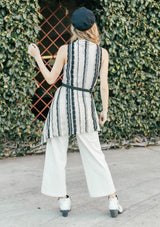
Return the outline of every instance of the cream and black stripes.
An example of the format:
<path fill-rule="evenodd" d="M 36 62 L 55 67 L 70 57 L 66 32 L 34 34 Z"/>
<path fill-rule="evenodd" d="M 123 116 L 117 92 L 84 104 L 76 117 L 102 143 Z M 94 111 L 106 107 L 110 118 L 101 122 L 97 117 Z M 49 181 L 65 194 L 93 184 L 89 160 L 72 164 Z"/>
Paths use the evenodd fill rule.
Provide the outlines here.
<path fill-rule="evenodd" d="M 82 87 L 85 88 L 85 81 L 87 70 L 87 64 L 88 66 L 87 60 L 88 56 L 89 58 L 88 53 L 88 44 L 87 46 L 88 42 L 86 40 L 85 43 L 85 49 L 84 50 L 85 54 L 84 63 L 83 78 L 83 82 Z M 86 119 L 87 112 L 86 114 L 87 108 L 87 103 L 85 103 L 85 101 L 84 92 L 82 92 L 84 106 L 85 112 L 85 131 L 89 131 L 86 129 L 88 128 L 87 125 L 87 117 Z"/>
<path fill-rule="evenodd" d="M 60 117 L 59 110 L 60 112 L 59 100 L 60 92 L 59 90 L 58 96 L 56 102 L 56 116 L 57 122 L 58 134 L 60 137 L 60 123 L 59 120 L 60 122 L 59 115 Z M 61 87 L 60 90 L 62 89 Z"/>
<path fill-rule="evenodd" d="M 81 116 L 80 109 L 79 96 L 78 97 L 79 92 L 78 94 L 79 91 L 75 91 L 78 93 L 76 93 L 77 97 L 78 109 L 78 113 L 79 119 L 78 117 L 79 121 L 79 131 L 81 131 Z M 77 43 L 77 49 L 78 47 L 77 53 L 78 51 L 77 56 L 77 73 L 76 71 L 77 75 L 78 76 L 80 64 L 79 63 L 79 40 Z M 77 81 L 77 84 L 76 84 L 78 88 L 78 79 Z"/>
<path fill-rule="evenodd" d="M 94 78 L 93 76 L 92 87 L 91 85 L 92 89 L 94 87 L 96 82 L 98 78 L 98 72 L 99 70 L 101 57 L 100 57 L 102 53 L 102 52 L 101 48 L 97 45 L 96 55 L 95 62 L 95 66 L 98 66 L 96 67 L 95 67 Z M 96 115 L 96 111 L 94 107 L 94 103 L 92 98 L 91 102 L 92 116 L 94 128 L 94 130 L 97 130 Z"/>
<path fill-rule="evenodd" d="M 67 87 L 61 86 L 56 91 L 45 122 L 44 124 L 41 141 L 42 144 L 48 141 L 46 140 L 55 136 L 71 135 L 73 134 L 91 132 L 96 131 L 100 131 L 100 127 L 98 121 L 98 115 L 97 113 L 93 95 L 88 92 L 78 90 L 74 90 Z M 102 48 L 94 43 L 84 39 L 79 39 L 71 43 L 69 43 L 67 47 L 67 63 L 64 67 L 63 72 L 63 78 L 62 82 L 69 85 L 77 87 L 81 87 L 87 89 L 94 89 L 99 75 L 101 65 L 102 57 Z"/>
<path fill-rule="evenodd" d="M 73 128 L 73 132 L 75 135 L 76 131 L 76 119 L 75 104 L 74 91 L 75 90 L 71 89 L 70 88 L 71 94 L 72 100 L 71 98 L 72 104 L 72 112 Z M 71 69 L 71 75 L 70 73 L 71 79 L 71 86 L 74 86 L 74 57 L 75 59 L 74 53 L 75 55 L 74 51 L 75 53 L 74 49 L 75 43 L 73 43 L 71 44 L 72 48 L 72 54 L 71 58 L 72 56 Z"/>
<path fill-rule="evenodd" d="M 70 124 L 70 127 L 68 127 L 68 132 L 70 135 L 72 126 L 71 123 L 72 123 L 71 120 L 71 113 L 70 108 L 71 110 L 70 96 L 70 92 L 71 92 L 69 88 L 65 88 L 67 89 L 66 92 L 66 100 L 67 116 L 67 121 L 69 126 Z M 71 47 L 73 46 L 69 45 L 68 46 L 68 59 L 66 72 L 67 84 L 70 84 L 70 70 L 71 54 Z"/>

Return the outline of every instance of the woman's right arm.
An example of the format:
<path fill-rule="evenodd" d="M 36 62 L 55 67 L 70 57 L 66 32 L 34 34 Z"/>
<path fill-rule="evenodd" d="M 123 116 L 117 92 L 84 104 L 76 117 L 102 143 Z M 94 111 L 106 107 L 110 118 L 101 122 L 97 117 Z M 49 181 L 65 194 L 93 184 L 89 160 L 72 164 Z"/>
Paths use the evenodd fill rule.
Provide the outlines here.
<path fill-rule="evenodd" d="M 103 108 L 103 112 L 106 113 L 108 112 L 108 104 L 109 94 L 108 77 L 108 71 L 109 59 L 109 55 L 106 49 L 102 48 L 102 63 L 100 71 L 100 90 L 102 102 Z"/>

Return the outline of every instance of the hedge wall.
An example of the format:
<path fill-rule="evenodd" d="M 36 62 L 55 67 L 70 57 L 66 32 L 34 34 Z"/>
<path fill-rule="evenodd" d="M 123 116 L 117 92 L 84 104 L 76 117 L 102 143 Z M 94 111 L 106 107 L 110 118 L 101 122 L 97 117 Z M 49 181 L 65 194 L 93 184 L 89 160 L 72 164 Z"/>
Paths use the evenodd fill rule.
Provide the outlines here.
<path fill-rule="evenodd" d="M 28 43 L 32 42 L 36 42 L 36 38 L 40 28 L 38 24 L 41 16 L 39 13 L 39 6 L 36 1 L 32 0 L 26 1 L 28 0 L 2 0 L 0 3 L 0 16 L 1 14 L 0 23 L 1 27 L 0 52 L 0 66 L 1 64 L 0 79 L 1 83 L 0 90 L 0 110 L 1 114 L 0 119 L 1 124 L 0 131 L 0 153 L 2 157 L 8 151 L 10 155 L 14 152 L 15 155 L 24 155 L 28 149 L 29 150 L 31 145 L 35 144 L 39 141 L 40 135 L 40 130 L 42 126 L 42 123 L 38 121 L 31 123 L 35 116 L 32 113 L 29 108 L 31 107 L 31 100 L 37 85 L 33 78 L 36 74 L 34 67 L 35 67 L 34 59 L 28 55 Z"/>
<path fill-rule="evenodd" d="M 160 99 L 159 101 L 160 93 L 159 59 L 160 43 L 158 29 L 160 27 L 159 12 L 160 8 L 158 1 L 152 0 L 129 0 L 98 1 L 92 0 L 90 1 L 76 1 L 78 6 L 85 6 L 93 10 L 96 16 L 97 22 L 102 39 L 101 46 L 107 49 L 110 57 L 109 70 L 109 105 L 108 120 L 102 128 L 101 138 L 105 141 L 112 140 L 116 140 L 120 141 L 124 138 L 129 140 L 138 135 L 143 136 L 149 139 L 160 135 Z M 17 0 L 2 0 L 0 3 L 1 9 L 0 13 L 1 17 L 0 21 L 2 29 L 2 34 L 0 42 L 0 47 L 1 51 L 0 58 L 1 69 L 0 76 L 1 82 L 0 93 L 1 129 L 0 127 L 1 157 L 7 150 L 7 143 L 13 143 L 14 151 L 18 155 L 24 154 L 30 149 L 31 145 L 39 143 L 42 129 L 42 123 L 37 120 L 33 123 L 30 123 L 34 117 L 29 108 L 31 104 L 31 98 L 36 87 L 36 83 L 33 78 L 36 72 L 34 71 L 35 63 L 32 57 L 27 54 L 28 43 L 35 42 L 39 29 L 40 18 L 38 0 L 25 0 L 21 1 Z M 102 110 L 102 106 L 100 96 L 100 85 L 98 81 L 96 88 L 95 100 L 98 113 Z M 25 142 L 26 146 L 22 146 Z"/>
<path fill-rule="evenodd" d="M 101 42 L 101 46 L 107 49 L 110 57 L 109 70 L 109 74 L 108 78 L 109 82 L 109 118 L 102 129 L 104 141 L 107 139 L 110 140 L 115 139 L 120 140 L 124 138 L 128 140 L 133 138 L 138 135 L 141 136 L 145 136 L 148 140 L 160 135 L 160 72 L 159 68 L 160 62 L 159 56 L 160 50 L 160 38 L 159 34 L 160 20 L 160 6 L 157 0 L 146 0 L 104 1 L 100 0 L 98 5 L 95 6 L 96 2 L 92 1 L 90 7 L 96 15 L 99 28 L 102 40 Z M 99 85 L 97 85 L 96 100 L 97 111 L 102 111 L 102 106 L 100 102 L 100 98 Z M 87 6 L 84 1 L 83 5 Z"/>

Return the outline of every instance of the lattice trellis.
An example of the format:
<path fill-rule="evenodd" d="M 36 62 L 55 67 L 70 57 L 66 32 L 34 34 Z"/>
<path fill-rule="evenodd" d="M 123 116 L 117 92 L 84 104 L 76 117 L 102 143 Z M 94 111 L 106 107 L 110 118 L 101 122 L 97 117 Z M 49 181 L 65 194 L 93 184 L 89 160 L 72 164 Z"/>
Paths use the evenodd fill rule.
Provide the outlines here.
<path fill-rule="evenodd" d="M 61 4 L 55 3 L 52 8 L 47 4 L 42 7 L 41 8 L 40 12 L 43 16 L 43 20 L 40 26 L 41 28 L 39 35 L 37 39 L 37 44 L 39 48 L 44 62 L 47 68 L 51 70 L 55 60 L 57 51 L 61 45 L 66 44 L 70 41 L 71 37 L 71 33 L 69 29 L 70 25 L 70 15 L 74 9 L 68 10 Z M 45 121 L 48 111 L 56 90 L 61 84 L 63 73 L 58 77 L 54 84 L 50 85 L 48 84 L 42 75 L 37 64 L 37 74 L 35 78 L 38 85 L 33 98 L 31 110 L 35 115 L 35 117 L 33 121 L 37 119 Z"/>

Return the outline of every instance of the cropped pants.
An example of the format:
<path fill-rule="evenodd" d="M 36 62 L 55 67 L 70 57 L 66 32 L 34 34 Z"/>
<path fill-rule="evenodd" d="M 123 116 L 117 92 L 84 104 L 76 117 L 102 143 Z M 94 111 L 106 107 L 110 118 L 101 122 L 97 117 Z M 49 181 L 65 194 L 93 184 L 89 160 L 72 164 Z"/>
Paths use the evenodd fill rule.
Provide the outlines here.
<path fill-rule="evenodd" d="M 116 192 L 115 188 L 110 171 L 103 152 L 102 151 L 99 139 L 98 130 L 93 132 L 89 133 L 76 134 L 76 136 L 84 170 L 85 175 L 88 189 L 90 197 L 95 197 L 106 196 L 112 194 Z M 43 173 L 41 189 L 41 193 L 49 196 L 58 197 L 62 197 L 67 194 L 66 179 L 67 152 L 68 148 L 69 136 L 57 136 L 59 137 L 54 137 L 47 140 L 45 157 Z"/>

